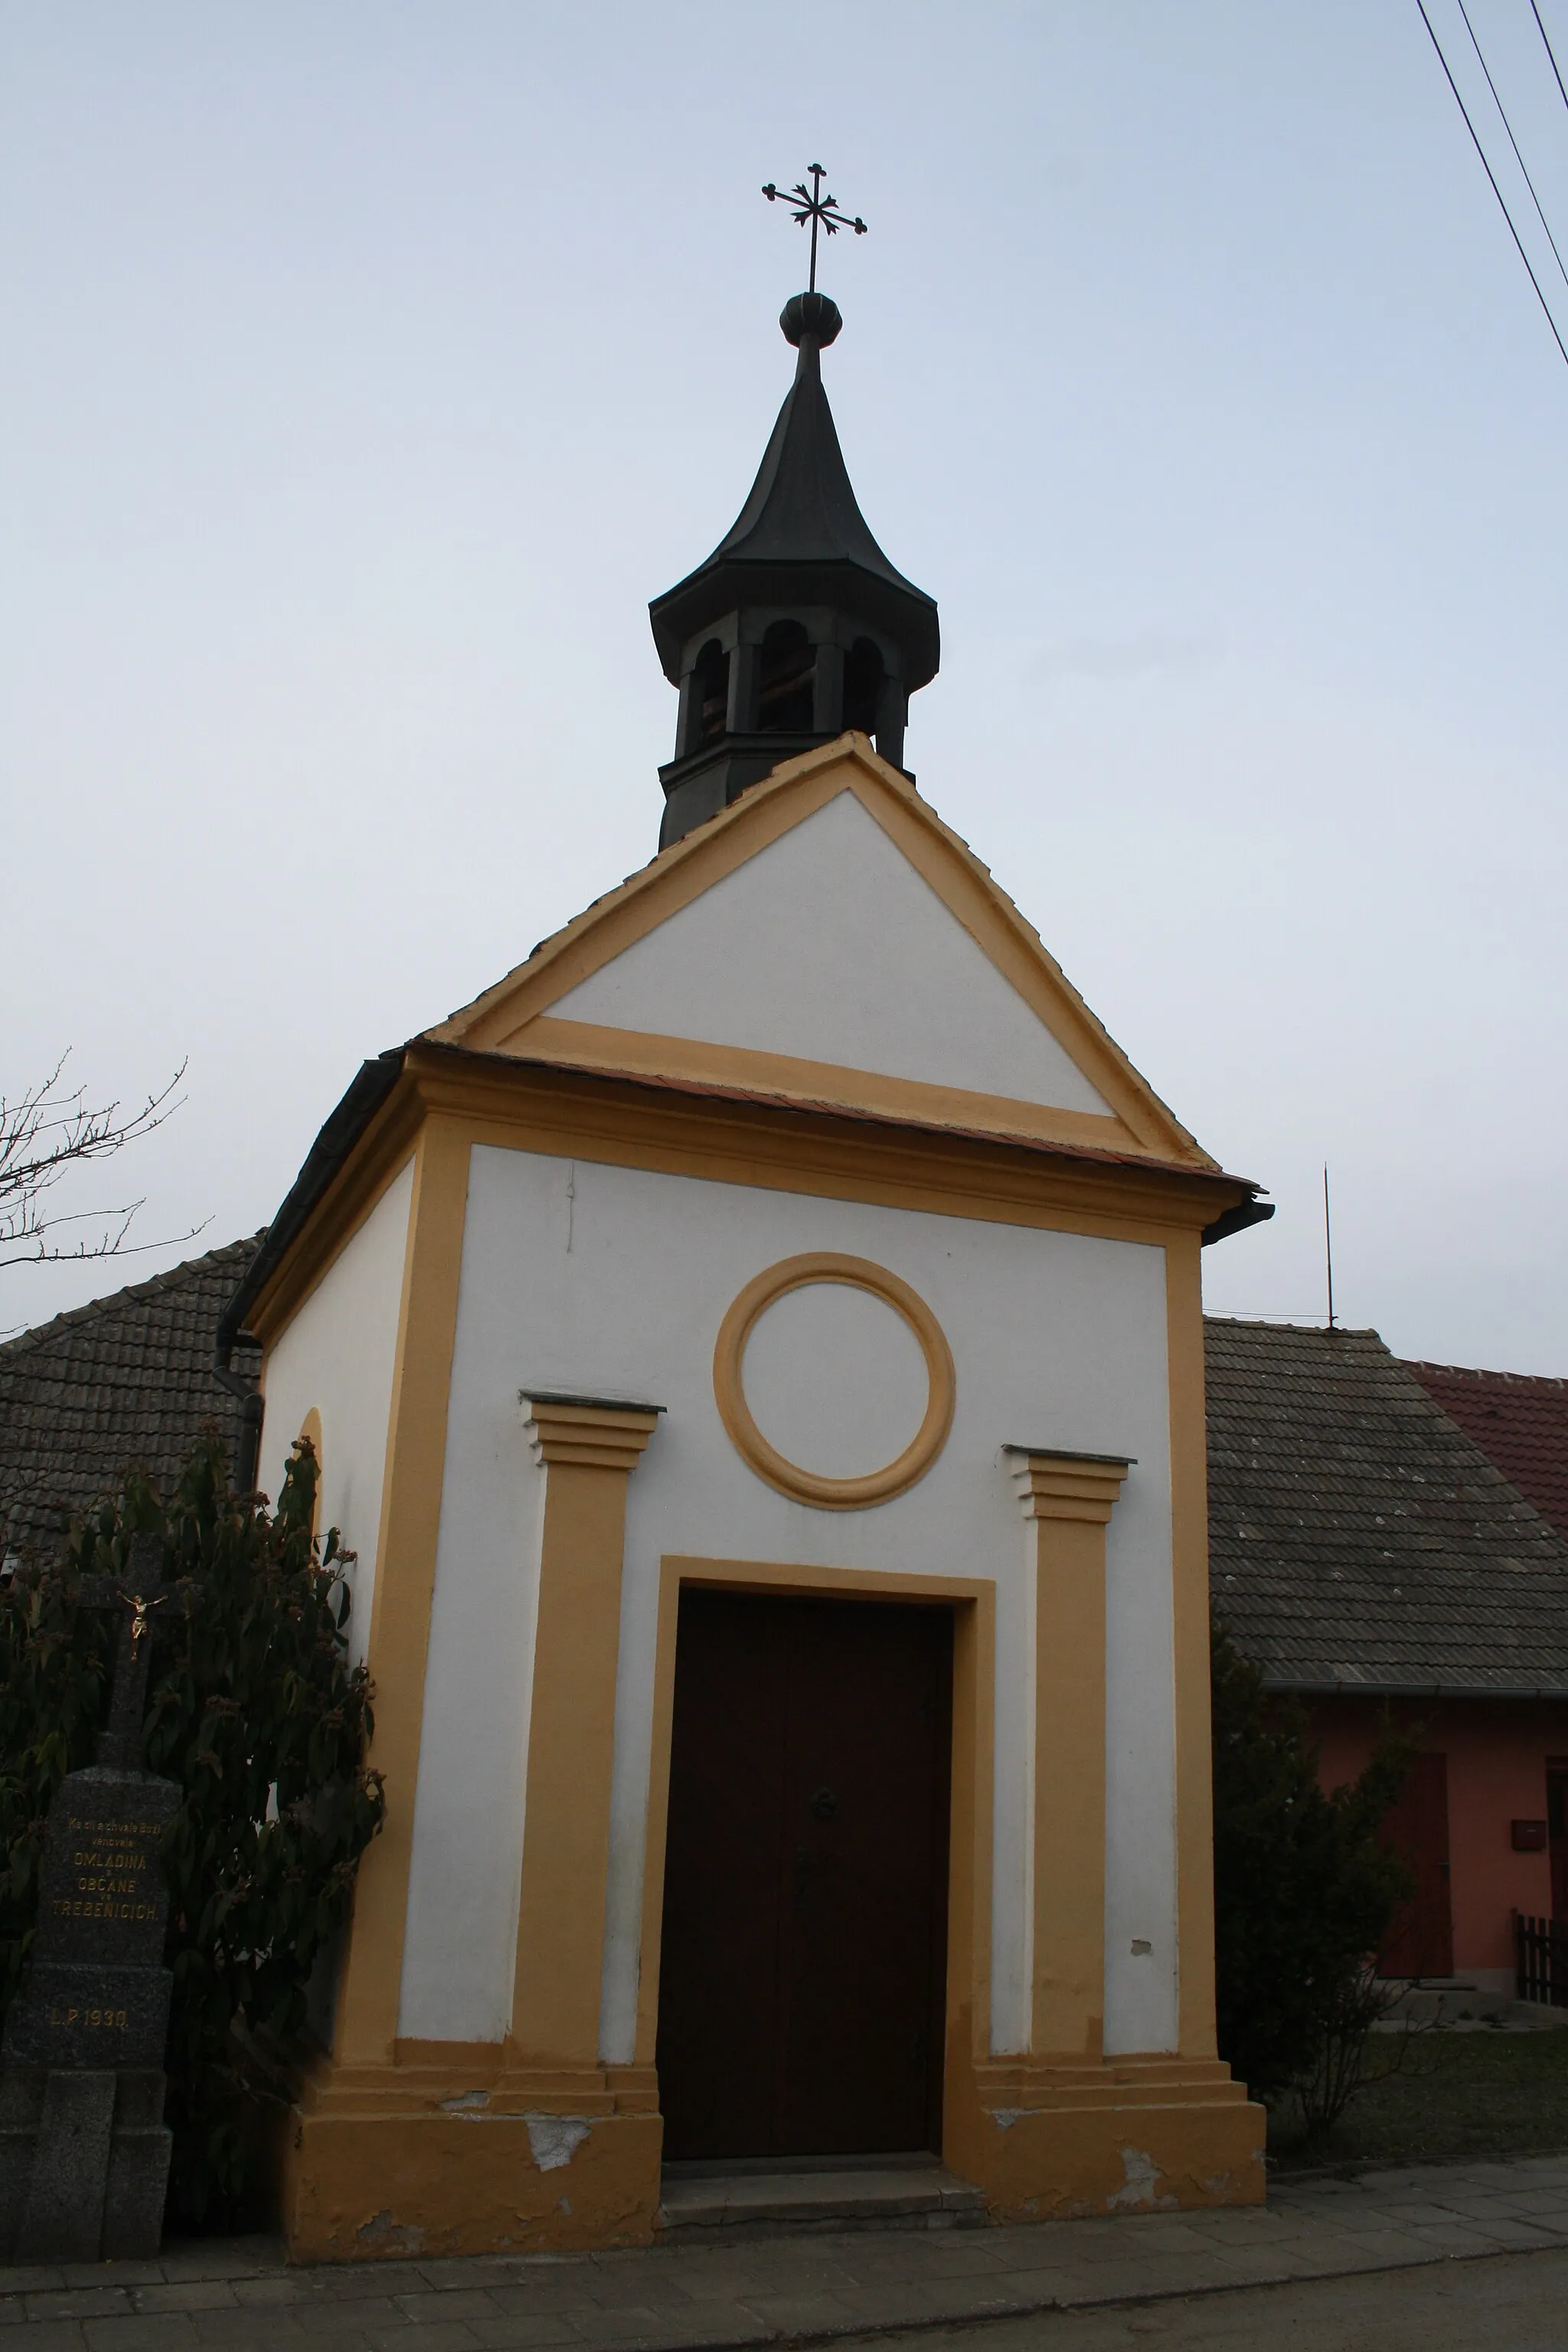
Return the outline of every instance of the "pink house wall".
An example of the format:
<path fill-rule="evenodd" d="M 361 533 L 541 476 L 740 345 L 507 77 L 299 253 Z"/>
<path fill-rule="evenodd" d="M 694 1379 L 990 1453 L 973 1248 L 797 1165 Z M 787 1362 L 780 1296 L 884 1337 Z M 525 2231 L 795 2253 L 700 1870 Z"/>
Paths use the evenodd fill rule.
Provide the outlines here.
<path fill-rule="evenodd" d="M 1418 1747 L 1447 1755 L 1451 1902 L 1455 1970 L 1501 1990 L 1511 1988 L 1514 1960 L 1510 1921 L 1513 1909 L 1542 1916 L 1552 1911 L 1550 1854 L 1512 1852 L 1511 1821 L 1546 1819 L 1546 1761 L 1568 1759 L 1568 1705 L 1529 1701 L 1390 1701 L 1388 1713 L 1396 1726 L 1416 1731 Z M 1371 1755 L 1384 1706 L 1379 1699 L 1332 1696 L 1308 1701 L 1311 1727 L 1321 1744 L 1320 1779 L 1328 1790 L 1353 1779 Z"/>

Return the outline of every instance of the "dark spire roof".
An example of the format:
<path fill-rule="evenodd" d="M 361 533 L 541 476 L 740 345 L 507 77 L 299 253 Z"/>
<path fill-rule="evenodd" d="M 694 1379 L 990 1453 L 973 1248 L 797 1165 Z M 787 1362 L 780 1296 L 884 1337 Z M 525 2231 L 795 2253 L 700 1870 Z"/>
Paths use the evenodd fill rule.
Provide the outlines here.
<path fill-rule="evenodd" d="M 799 340 L 795 379 L 784 403 L 751 492 L 734 526 L 700 570 L 706 571 L 729 556 L 761 562 L 790 561 L 850 561 L 934 609 L 934 604 L 888 561 L 861 514 L 846 467 L 821 373 L 819 341 L 805 334 Z"/>
<path fill-rule="evenodd" d="M 649 606 L 655 637 L 667 677 L 679 683 L 682 650 L 695 631 L 738 604 L 848 604 L 897 635 L 906 648 L 905 691 L 914 691 L 936 674 L 940 647 L 936 602 L 900 572 L 882 551 L 860 511 L 845 463 L 820 369 L 820 351 L 837 338 L 843 320 L 836 304 L 821 293 L 792 297 L 779 322 L 788 341 L 799 349 L 795 380 L 784 400 L 750 494 L 733 526 L 704 562 Z"/>

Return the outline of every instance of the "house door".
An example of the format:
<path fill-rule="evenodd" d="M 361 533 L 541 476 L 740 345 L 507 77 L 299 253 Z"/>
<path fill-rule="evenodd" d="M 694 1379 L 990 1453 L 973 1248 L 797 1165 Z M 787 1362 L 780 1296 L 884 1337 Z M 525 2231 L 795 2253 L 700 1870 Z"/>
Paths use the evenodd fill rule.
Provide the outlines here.
<path fill-rule="evenodd" d="M 1568 1923 L 1568 1765 L 1552 1764 L 1547 1770 L 1547 1790 L 1552 1919 L 1560 1923 Z"/>
<path fill-rule="evenodd" d="M 1424 1752 L 1415 1756 L 1400 1796 L 1385 1819 L 1383 1834 L 1413 1875 L 1414 1886 L 1411 1897 L 1394 1922 L 1377 1961 L 1381 1975 L 1394 1977 L 1450 1977 L 1453 1972 L 1446 1755 Z"/>
<path fill-rule="evenodd" d="M 868 2154 L 941 2147 L 952 1620 L 944 1608 L 746 1595 L 689 1588 L 679 1604 L 661 1958 L 658 2063 L 668 2158 Z"/>

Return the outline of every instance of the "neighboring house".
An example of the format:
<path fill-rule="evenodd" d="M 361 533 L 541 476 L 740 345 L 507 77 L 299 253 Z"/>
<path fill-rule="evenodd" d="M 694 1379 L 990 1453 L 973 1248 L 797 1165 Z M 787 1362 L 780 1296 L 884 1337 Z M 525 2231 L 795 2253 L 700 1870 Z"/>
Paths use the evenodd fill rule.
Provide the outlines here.
<path fill-rule="evenodd" d="M 212 1371 L 218 1318 L 257 1248 L 258 1235 L 207 1253 L 148 1280 L 63 1314 L 0 1345 L 0 1552 L 11 1558 L 37 1544 L 52 1544 L 69 1519 L 119 1484 L 129 1465 L 139 1465 L 165 1489 L 177 1477 L 201 1429 L 216 1423 L 234 1456 L 241 1406 Z M 235 1368 L 255 1377 L 258 1351 L 245 1347 L 235 1353 Z"/>
<path fill-rule="evenodd" d="M 1383 1956 L 1389 1973 L 1463 1978 L 1500 1993 L 1513 1990 L 1512 1912 L 1568 1916 L 1562 1834 L 1553 1864 L 1546 1822 L 1563 1826 L 1568 1776 L 1568 1543 L 1479 1443 L 1435 1397 L 1437 1368 L 1401 1364 L 1374 1333 L 1207 1319 L 1211 1586 L 1216 1612 L 1270 1686 L 1300 1696 L 1321 1743 L 1322 1778 L 1330 1787 L 1352 1778 L 1369 1757 L 1384 1717 L 1415 1733 L 1419 1751 L 1393 1826 L 1415 1871 L 1416 1895 Z M 1468 1426 L 1491 1391 L 1563 1393 L 1568 1383 L 1444 1371 L 1440 1380 L 1463 1392 Z M 1514 1433 L 1511 1456 L 1542 1498 L 1551 1490 L 1546 1448 Z"/>
<path fill-rule="evenodd" d="M 1409 1361 L 1405 1365 L 1436 1403 L 1471 1437 L 1564 1539 L 1568 1541 L 1568 1380 Z M 1568 1921 L 1568 1758 L 1562 1758 L 1548 1774 L 1548 1811 L 1552 1878 L 1552 1915 L 1557 1921 Z"/>

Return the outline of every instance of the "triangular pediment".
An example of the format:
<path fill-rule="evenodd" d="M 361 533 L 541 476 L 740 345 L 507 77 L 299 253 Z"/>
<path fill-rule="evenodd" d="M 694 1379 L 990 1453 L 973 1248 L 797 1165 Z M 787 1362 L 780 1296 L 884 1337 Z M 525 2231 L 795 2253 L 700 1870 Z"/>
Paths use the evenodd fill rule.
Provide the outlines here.
<path fill-rule="evenodd" d="M 433 1041 L 559 1065 L 700 1083 L 991 1134 L 1019 1135 L 1206 1168 L 1214 1165 L 1125 1060 L 989 873 L 863 737 L 852 735 L 788 762 L 554 937 L 493 989 L 428 1034 Z"/>

